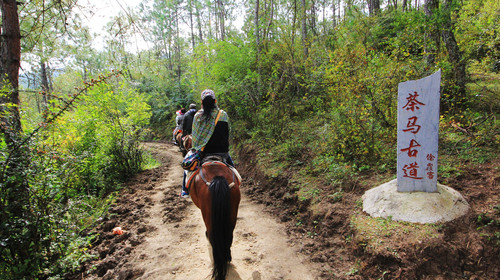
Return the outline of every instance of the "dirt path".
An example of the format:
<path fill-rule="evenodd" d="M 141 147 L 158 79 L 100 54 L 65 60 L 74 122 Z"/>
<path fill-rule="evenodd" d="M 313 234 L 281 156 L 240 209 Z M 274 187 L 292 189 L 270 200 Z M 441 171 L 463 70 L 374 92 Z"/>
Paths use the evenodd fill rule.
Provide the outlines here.
<path fill-rule="evenodd" d="M 149 192 L 148 207 L 144 207 L 143 217 L 145 217 L 141 232 L 147 231 L 141 243 L 131 250 L 126 262 L 127 271 L 140 271 L 140 273 L 127 273 L 118 278 L 133 279 L 208 279 L 211 271 L 208 243 L 204 235 L 205 230 L 199 209 L 188 198 L 185 209 L 176 208 L 183 213 L 180 219 L 169 219 L 166 206 L 176 200 L 184 200 L 176 195 L 180 190 L 180 186 L 182 178 L 182 170 L 178 164 L 182 158 L 176 147 L 172 145 L 161 143 L 149 143 L 145 146 L 156 153 L 168 167 L 154 184 Z M 228 279 L 295 279 L 300 280 L 317 279 L 316 270 L 306 257 L 299 254 L 294 246 L 288 242 L 284 226 L 264 212 L 261 205 L 252 204 L 243 193 L 239 211 L 239 216 L 234 235 L 232 250 L 233 261 L 230 267 Z M 114 276 L 120 275 L 119 271 L 113 271 Z"/>

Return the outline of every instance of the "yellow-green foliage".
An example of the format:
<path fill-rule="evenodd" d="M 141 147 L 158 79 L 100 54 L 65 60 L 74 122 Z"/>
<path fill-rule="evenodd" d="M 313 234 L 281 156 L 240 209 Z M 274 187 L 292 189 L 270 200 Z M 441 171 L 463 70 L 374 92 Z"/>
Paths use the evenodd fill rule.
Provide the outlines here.
<path fill-rule="evenodd" d="M 59 98 L 49 97 L 49 112 L 42 115 L 38 114 L 37 107 L 31 108 L 27 105 L 37 105 L 28 95 L 23 96 L 23 105 L 22 112 L 25 135 L 18 149 L 23 152 L 24 160 L 18 161 L 15 167 L 22 168 L 23 182 L 19 189 L 29 188 L 29 192 L 26 196 L 16 200 L 16 194 L 11 193 L 12 186 L 4 187 L 11 178 L 1 178 L 0 199 L 2 206 L 11 205 L 11 201 L 18 201 L 17 211 L 24 209 L 23 216 L 5 214 L 7 218 L 2 221 L 0 235 L 0 274 L 8 279 L 34 279 L 42 275 L 46 277 L 70 271 L 79 267 L 82 261 L 92 257 L 85 251 L 92 237 L 87 234 L 80 236 L 80 232 L 86 232 L 96 224 L 97 219 L 105 214 L 113 198 L 108 196 L 120 188 L 120 183 L 140 170 L 144 160 L 138 144 L 144 126 L 148 124 L 151 115 L 149 106 L 144 95 L 121 81 L 109 82 L 93 82 L 70 108 L 67 104 L 73 95 L 59 94 Z M 5 157 L 0 158 L 0 166 L 4 171 L 12 161 L 11 155 L 15 154 L 4 145 L 0 145 L 1 153 Z M 58 112 L 66 112 L 59 116 Z"/>
<path fill-rule="evenodd" d="M 103 190 L 110 190 L 115 187 L 106 185 L 114 182 L 101 179 L 108 178 L 119 181 L 121 176 L 132 170 L 113 170 L 121 168 L 129 169 L 128 164 L 117 164 L 120 160 L 129 161 L 125 154 L 113 154 L 113 151 L 125 151 L 135 146 L 134 142 L 139 138 L 144 126 L 148 124 L 151 115 L 150 108 L 144 95 L 135 90 L 130 89 L 125 83 L 121 82 L 116 84 L 103 83 L 95 86 L 83 95 L 75 109 L 59 118 L 50 128 L 50 132 L 44 143 L 53 149 L 78 161 L 82 161 L 74 166 L 82 169 L 69 179 L 75 184 L 85 186 L 86 191 L 99 193 Z"/>
<path fill-rule="evenodd" d="M 467 57 L 476 60 L 481 63 L 484 69 L 497 72 L 500 71 L 500 50 L 498 47 L 500 40 L 499 24 L 500 20 L 500 2 L 495 0 L 467 0 L 456 14 L 457 25 L 456 23 L 457 40 Z"/>

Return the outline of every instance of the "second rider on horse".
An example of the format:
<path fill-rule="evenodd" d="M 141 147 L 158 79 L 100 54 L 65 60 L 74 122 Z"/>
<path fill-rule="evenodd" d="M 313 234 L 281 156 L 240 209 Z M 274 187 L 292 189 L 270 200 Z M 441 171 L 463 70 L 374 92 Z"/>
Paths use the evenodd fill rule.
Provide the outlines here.
<path fill-rule="evenodd" d="M 191 104 L 189 105 L 189 109 L 184 115 L 184 116 L 182 124 L 182 135 L 183 139 L 186 135 L 190 135 L 192 133 L 192 129 L 193 119 L 197 111 L 196 108 L 196 104 Z"/>

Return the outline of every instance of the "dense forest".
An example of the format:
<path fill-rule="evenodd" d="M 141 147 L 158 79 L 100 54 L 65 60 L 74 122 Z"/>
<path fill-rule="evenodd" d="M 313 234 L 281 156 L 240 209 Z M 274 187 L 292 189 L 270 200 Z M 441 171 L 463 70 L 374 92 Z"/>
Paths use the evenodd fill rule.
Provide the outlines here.
<path fill-rule="evenodd" d="M 136 8 L 125 8 L 104 27 L 106 35 L 100 48 L 94 47 L 96 38 L 82 20 L 93 9 L 84 0 L 1 0 L 0 71 L 1 104 L 0 119 L 0 279 L 60 279 L 94 256 L 86 253 L 93 237 L 92 231 L 129 177 L 158 163 L 140 147 L 141 141 L 171 141 L 176 111 L 193 103 L 200 105 L 199 93 L 207 87 L 216 91 L 219 106 L 228 112 L 231 123 L 232 152 L 238 165 L 238 151 L 245 150 L 254 154 L 254 164 L 270 178 L 287 176 L 300 200 L 309 200 L 311 208 L 325 197 L 342 197 L 346 183 L 360 176 L 392 176 L 396 169 L 397 83 L 421 78 L 442 69 L 439 171 L 438 180 L 442 183 L 462 175 L 462 168 L 498 160 L 500 140 L 500 1 L 494 0 L 369 0 L 365 1 L 339 0 L 254 0 L 239 2 L 224 0 L 144 0 Z M 487 224 L 479 228 L 489 241 L 488 246 L 500 246 L 500 202 L 496 199 Z M 135 48 L 135 38 L 142 38 L 147 47 Z M 319 182 L 328 188 L 317 188 Z"/>

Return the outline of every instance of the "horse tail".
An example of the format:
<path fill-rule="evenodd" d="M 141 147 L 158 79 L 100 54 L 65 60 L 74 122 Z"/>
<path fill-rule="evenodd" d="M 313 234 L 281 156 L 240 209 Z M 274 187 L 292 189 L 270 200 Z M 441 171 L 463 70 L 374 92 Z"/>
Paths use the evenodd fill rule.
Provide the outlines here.
<path fill-rule="evenodd" d="M 231 260 L 231 253 L 230 249 L 233 237 L 232 234 L 233 229 L 230 222 L 230 189 L 227 180 L 221 176 L 216 176 L 211 182 L 209 187 L 211 194 L 212 201 L 211 212 L 211 216 L 212 228 L 210 236 L 210 242 L 212 246 L 212 250 L 214 266 L 213 265 L 212 279 L 221 280 L 225 279 L 228 269 L 228 264 Z"/>

